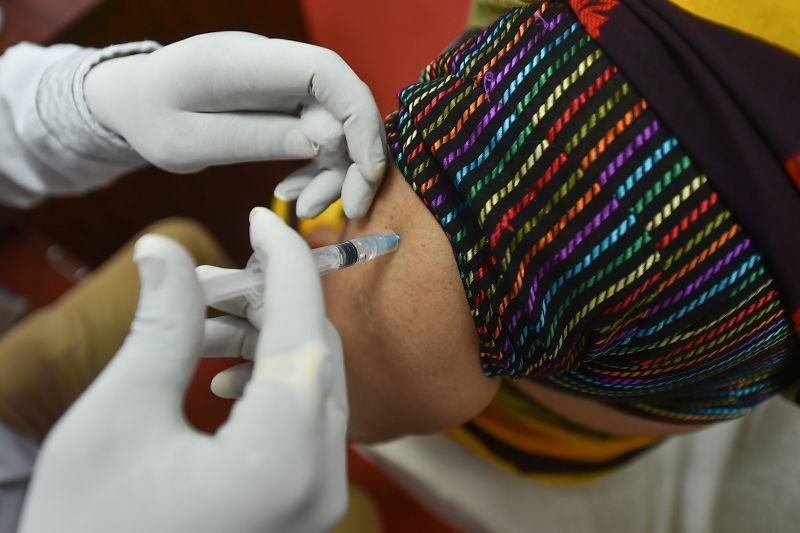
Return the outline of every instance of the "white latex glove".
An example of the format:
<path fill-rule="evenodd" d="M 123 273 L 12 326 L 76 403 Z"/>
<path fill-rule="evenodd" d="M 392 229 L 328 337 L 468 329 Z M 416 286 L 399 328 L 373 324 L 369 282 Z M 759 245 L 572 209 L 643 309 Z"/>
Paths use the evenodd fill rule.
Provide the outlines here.
<path fill-rule="evenodd" d="M 222 32 L 199 35 L 167 46 L 155 52 L 112 59 L 95 66 L 87 75 L 84 86 L 88 107 L 102 125 L 124 137 L 137 152 L 154 165 L 173 172 L 194 172 L 213 165 L 250 161 L 289 159 L 315 159 L 306 169 L 292 176 L 291 184 L 278 190 L 285 199 L 298 199 L 298 215 L 314 217 L 341 195 L 346 213 L 351 219 L 365 215 L 384 172 L 386 159 L 383 124 L 370 90 L 338 55 L 329 50 L 311 45 L 240 32 Z M 338 143 L 343 131 L 346 142 Z M 325 147 L 334 147 L 334 156 Z"/>
<path fill-rule="evenodd" d="M 226 369 L 217 374 L 212 381 L 211 390 L 217 396 L 226 399 L 236 399 L 241 398 L 253 372 L 256 347 L 260 331 L 260 326 L 264 321 L 264 313 L 269 310 L 262 305 L 253 306 L 243 294 L 226 301 L 216 302 L 212 307 L 229 315 L 206 320 L 206 338 L 216 340 L 217 345 L 207 342 L 203 350 L 206 356 L 243 358 L 249 361 Z M 229 274 L 232 270 L 209 265 L 200 265 L 196 269 L 198 279 L 204 281 Z M 252 242 L 254 251 L 256 245 Z"/>
<path fill-rule="evenodd" d="M 129 337 L 109 366 L 59 422 L 44 443 L 35 471 L 20 529 L 22 533 L 191 532 L 261 533 L 268 531 L 313 533 L 331 528 L 344 512 L 347 494 L 345 465 L 346 398 L 340 339 L 326 321 L 319 279 L 310 251 L 301 238 L 263 208 L 252 215 L 251 240 L 264 265 L 267 291 L 260 336 L 255 347 L 255 369 L 242 400 L 237 402 L 227 423 L 213 436 L 200 433 L 188 426 L 182 411 L 183 398 L 203 343 L 204 304 L 189 254 L 165 237 L 145 236 L 136 244 L 135 255 L 142 280 L 142 294 Z M 207 344 L 223 348 L 234 336 L 207 338 Z"/>

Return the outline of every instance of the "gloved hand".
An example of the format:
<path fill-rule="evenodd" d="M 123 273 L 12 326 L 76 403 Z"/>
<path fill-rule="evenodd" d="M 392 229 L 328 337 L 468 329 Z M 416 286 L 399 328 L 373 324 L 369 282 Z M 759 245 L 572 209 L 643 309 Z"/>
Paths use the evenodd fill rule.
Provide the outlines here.
<path fill-rule="evenodd" d="M 215 376 L 211 384 L 211 391 L 220 398 L 229 399 L 240 399 L 252 374 L 254 366 L 255 348 L 259 335 L 259 325 L 264 322 L 265 308 L 262 301 L 259 305 L 253 305 L 246 296 L 240 295 L 225 301 L 217 302 L 211 307 L 228 314 L 224 316 L 205 320 L 207 337 L 221 341 L 221 345 L 206 344 L 204 353 L 209 356 L 243 358 L 249 361 L 227 368 Z M 196 268 L 198 280 L 204 281 L 227 275 L 231 270 L 210 265 L 201 265 Z"/>
<path fill-rule="evenodd" d="M 147 236 L 138 241 L 135 256 L 143 280 L 138 311 L 128 339 L 107 368 L 55 427 L 46 440 L 36 466 L 20 529 L 22 533 L 59 532 L 243 532 L 310 532 L 328 530 L 343 513 L 346 500 L 345 448 L 346 400 L 341 348 L 338 336 L 326 320 L 318 275 L 309 250 L 301 238 L 265 209 L 257 209 L 251 217 L 251 240 L 265 267 L 266 292 L 261 332 L 254 347 L 256 366 L 243 399 L 236 404 L 228 422 L 212 437 L 189 428 L 182 412 L 182 400 L 203 342 L 204 304 L 191 259 L 178 245 L 165 237 Z M 227 351 L 247 333 L 231 322 L 210 331 L 205 344 Z"/>
<path fill-rule="evenodd" d="M 291 177 L 290 185 L 278 190 L 285 200 L 298 198 L 298 215 L 313 218 L 341 195 L 347 216 L 357 218 L 366 213 L 385 170 L 385 146 L 382 120 L 369 89 L 336 53 L 320 47 L 241 32 L 222 32 L 199 35 L 167 46 L 155 52 L 112 59 L 93 67 L 84 82 L 86 101 L 92 113 L 102 125 L 124 137 L 137 152 L 154 165 L 173 172 L 194 172 L 213 165 L 250 161 L 289 159 L 314 159 L 311 165 Z"/>

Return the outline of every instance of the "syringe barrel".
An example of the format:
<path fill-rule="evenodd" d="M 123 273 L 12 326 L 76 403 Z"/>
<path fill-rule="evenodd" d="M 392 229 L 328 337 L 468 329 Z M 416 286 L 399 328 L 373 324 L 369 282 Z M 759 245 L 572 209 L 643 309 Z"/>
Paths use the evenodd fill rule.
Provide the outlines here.
<path fill-rule="evenodd" d="M 326 275 L 351 266 L 368 261 L 395 250 L 399 244 L 399 236 L 391 232 L 385 232 L 357 238 L 337 244 L 322 247 L 312 250 L 312 255 L 320 275 Z M 248 261 L 244 270 L 219 271 L 215 277 L 205 279 L 202 284 L 207 304 L 212 305 L 244 295 L 254 305 L 261 305 L 264 287 L 263 269 L 260 261 L 254 253 Z"/>

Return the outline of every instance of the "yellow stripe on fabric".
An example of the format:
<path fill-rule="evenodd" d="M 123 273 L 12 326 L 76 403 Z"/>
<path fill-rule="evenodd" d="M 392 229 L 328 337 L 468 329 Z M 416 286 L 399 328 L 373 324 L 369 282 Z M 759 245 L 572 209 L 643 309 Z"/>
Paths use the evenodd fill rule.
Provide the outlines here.
<path fill-rule="evenodd" d="M 482 236 L 477 245 L 472 248 L 465 253 L 464 258 L 465 262 L 469 262 L 475 257 L 482 247 L 488 245 L 488 237 Z M 469 278 L 470 282 L 474 281 L 473 274 L 471 272 Z"/>
<path fill-rule="evenodd" d="M 625 369 L 612 367 L 612 370 L 596 369 L 597 374 L 604 375 L 634 377 L 656 376 L 660 374 L 687 366 L 685 361 L 690 360 L 690 364 L 699 364 L 710 356 L 709 351 L 737 336 L 743 332 L 762 328 L 751 328 L 756 323 L 763 325 L 780 316 L 780 301 L 774 300 L 739 324 L 722 335 L 706 341 L 682 354 L 674 353 L 660 359 L 650 360 L 645 365 L 633 363 L 623 368 Z M 737 338 L 748 338 L 746 336 Z"/>
<path fill-rule="evenodd" d="M 578 167 L 562 184 L 558 190 L 554 191 L 543 207 L 516 232 L 501 261 L 501 268 L 504 271 L 509 269 L 512 255 L 530 232 L 536 227 L 543 218 L 547 216 L 560 201 L 567 196 L 575 185 L 584 175 L 584 170 Z M 603 104 L 599 108 L 596 112 L 591 114 L 585 123 L 581 125 L 579 132 L 574 134 L 567 146 L 575 147 L 588 136 L 589 132 L 595 128 L 598 122 L 614 109 L 628 91 L 629 86 L 626 82 L 622 87 Z M 515 175 L 512 182 L 517 183 L 524 178 L 536 160 L 533 153 Z M 565 147 L 564 152 L 568 155 L 570 151 Z M 593 188 L 598 184 L 592 184 Z"/>
<path fill-rule="evenodd" d="M 421 173 L 425 172 L 429 168 L 432 163 L 431 159 L 427 157 L 421 164 L 416 167 L 412 173 L 412 179 L 416 180 Z"/>
<path fill-rule="evenodd" d="M 422 91 L 414 91 L 417 93 L 411 101 L 405 104 L 410 113 L 412 109 L 414 111 L 421 101 L 428 100 L 430 94 L 441 90 L 442 87 L 449 81 L 448 78 L 443 78 L 433 83 L 429 83 Z"/>
<path fill-rule="evenodd" d="M 647 387 L 651 392 L 657 390 L 654 385 L 658 379 L 658 375 L 667 372 L 674 372 L 688 367 L 692 364 L 696 365 L 725 351 L 734 348 L 751 337 L 750 332 L 746 332 L 724 345 L 698 359 L 678 364 L 673 367 L 662 370 L 627 372 L 612 371 L 599 373 L 616 377 L 637 378 L 648 377 L 651 382 Z M 749 348 L 741 352 L 739 359 L 732 361 L 728 361 L 723 365 L 714 365 L 712 368 L 697 372 L 692 375 L 693 380 L 702 379 L 703 375 L 713 371 L 728 368 L 743 357 L 748 356 L 754 349 L 761 350 L 774 346 L 791 334 L 791 330 L 786 326 L 786 334 L 782 335 L 779 329 L 769 335 L 772 339 L 767 344 Z M 584 393 L 611 398 L 618 398 L 619 391 L 594 391 L 591 386 L 573 383 L 567 384 L 558 376 L 552 376 L 549 381 L 569 388 L 576 394 Z M 754 330 L 760 330 L 772 322 L 781 318 L 783 310 L 779 311 L 762 321 Z M 663 379 L 658 382 L 662 388 L 674 387 L 675 383 Z"/>
<path fill-rule="evenodd" d="M 665 205 L 660 212 L 655 215 L 651 221 L 649 221 L 645 227 L 646 231 L 650 232 L 657 228 L 679 207 L 681 203 L 689 199 L 693 193 L 700 189 L 707 181 L 705 176 L 701 175 L 696 177 L 687 185 L 682 188 L 679 194 L 675 195 L 670 202 Z"/>
<path fill-rule="evenodd" d="M 546 100 L 533 115 L 530 124 L 520 133 L 517 144 L 521 145 L 527 137 L 538 125 L 547 112 L 551 111 L 556 103 L 561 97 L 577 80 L 583 76 L 597 59 L 602 56 L 602 51 L 598 49 L 582 61 L 575 70 L 568 75 L 554 91 L 547 96 Z M 516 188 L 529 169 L 540 159 L 550 146 L 549 141 L 544 137 L 533 150 L 533 152 L 512 179 L 505 187 L 493 195 L 482 208 L 479 214 L 479 223 L 482 227 L 490 211 L 501 201 Z M 503 160 L 509 160 L 508 153 L 505 153 Z"/>
<path fill-rule="evenodd" d="M 678 271 L 674 273 L 667 279 L 660 283 L 657 292 L 660 292 L 670 287 L 677 281 L 683 278 L 708 259 L 715 258 L 715 252 L 733 238 L 740 231 L 740 226 L 734 224 L 729 230 L 725 232 L 717 239 L 712 242 L 686 264 Z"/>
<path fill-rule="evenodd" d="M 745 299 L 718 318 L 703 326 L 697 329 L 686 331 L 650 344 L 638 345 L 631 347 L 620 346 L 611 352 L 615 355 L 624 355 L 636 352 L 643 352 L 664 347 L 669 344 L 682 342 L 693 336 L 699 335 L 725 321 L 732 315 L 739 312 L 743 307 L 748 306 L 758 297 L 762 294 L 764 290 L 770 288 L 772 282 L 766 282 L 757 288 Z"/>
<path fill-rule="evenodd" d="M 566 341 L 566 338 L 589 313 L 607 300 L 611 298 L 626 287 L 641 277 L 660 260 L 660 253 L 657 251 L 651 255 L 633 271 L 623 278 L 619 279 L 616 283 L 605 289 L 591 299 L 569 322 L 562 332 L 556 345 L 551 352 L 546 354 L 526 371 L 526 376 L 534 370 L 540 367 L 546 362 L 552 361 L 556 355 L 560 353 L 563 346 Z"/>
<path fill-rule="evenodd" d="M 764 325 L 781 316 L 781 302 L 774 300 L 763 308 L 749 317 L 738 325 L 724 334 L 704 343 L 677 357 L 666 358 L 660 366 L 657 362 L 652 362 L 650 366 L 646 367 L 642 365 L 632 365 L 630 369 L 626 369 L 626 375 L 639 377 L 644 376 L 656 375 L 661 373 L 685 367 L 688 363 L 697 364 L 708 358 L 707 352 L 743 332 L 746 334 L 737 338 L 742 339 L 747 339 L 751 331 L 758 329 L 763 329 Z M 759 328 L 751 327 L 755 324 L 761 324 Z"/>
<path fill-rule="evenodd" d="M 524 397 L 524 404 L 501 387 L 500 391 L 489 407 L 473 419 L 472 423 L 493 437 L 522 452 L 562 460 L 590 463 L 603 463 L 651 445 L 658 441 L 658 437 L 632 437 L 614 436 L 597 432 L 575 430 L 572 423 L 564 422 L 561 426 L 557 425 L 559 421 L 549 420 L 547 415 L 532 408 L 532 401 Z"/>
<path fill-rule="evenodd" d="M 488 462 L 516 476 L 532 480 L 562 485 L 574 485 L 588 482 L 600 478 L 613 471 L 613 469 L 600 470 L 592 473 L 554 474 L 525 473 L 520 470 L 511 462 L 504 460 L 487 449 L 485 445 L 460 426 L 447 431 L 447 436 L 463 447 L 474 453 Z"/>
<path fill-rule="evenodd" d="M 685 254 L 690 252 L 693 248 L 697 246 L 713 232 L 721 226 L 723 222 L 727 221 L 731 216 L 730 212 L 726 210 L 718 215 L 713 221 L 709 222 L 703 230 L 697 234 L 680 249 L 670 256 L 665 259 L 663 267 L 665 271 L 670 269 L 673 263 L 681 259 Z"/>
<path fill-rule="evenodd" d="M 485 93 L 474 91 L 474 86 L 465 83 L 464 89 L 448 102 L 447 106 L 442 110 L 436 120 L 424 129 L 421 133 L 426 138 L 433 131 L 438 128 L 447 120 L 449 120 L 451 112 L 471 93 L 477 97 L 463 113 L 461 118 L 448 134 L 440 140 L 433 143 L 434 147 L 446 143 L 445 139 L 451 139 L 460 131 L 463 126 L 463 122 L 467 120 L 477 108 L 485 99 Z M 413 110 L 413 107 L 408 108 Z"/>
<path fill-rule="evenodd" d="M 726 311 L 717 318 L 696 329 L 691 329 L 672 336 L 667 336 L 663 340 L 653 343 L 645 345 L 638 345 L 628 348 L 621 347 L 617 350 L 609 352 L 619 356 L 627 351 L 640 351 L 642 352 L 663 347 L 669 344 L 683 342 L 693 337 L 698 336 L 714 328 L 721 323 L 726 321 L 733 315 L 738 313 L 742 308 L 751 304 L 756 297 L 762 295 L 764 289 L 770 288 L 770 281 L 763 284 L 748 296 Z M 605 333 L 606 328 L 602 328 L 598 331 Z M 653 296 L 659 293 L 654 291 Z"/>
<path fill-rule="evenodd" d="M 460 68 L 459 71 L 464 73 L 471 72 L 480 61 L 489 53 L 493 50 L 493 47 L 507 39 L 509 32 L 514 29 L 522 13 L 516 13 L 509 18 L 504 29 L 495 36 L 491 43 L 481 49 L 480 52 L 471 57 L 467 63 Z M 501 13 L 497 18 L 503 14 Z"/>

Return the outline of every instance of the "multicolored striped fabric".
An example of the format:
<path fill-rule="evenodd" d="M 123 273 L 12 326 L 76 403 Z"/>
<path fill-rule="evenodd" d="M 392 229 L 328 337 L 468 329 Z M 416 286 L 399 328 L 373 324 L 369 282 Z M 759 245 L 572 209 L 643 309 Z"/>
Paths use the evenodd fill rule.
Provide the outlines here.
<path fill-rule="evenodd" d="M 450 429 L 447 436 L 489 462 L 514 474 L 552 483 L 570 484 L 586 482 L 612 471 L 619 466 L 647 452 L 663 440 L 659 437 L 614 435 L 590 429 L 570 421 L 538 404 L 504 382 L 489 407 L 466 424 Z"/>
<path fill-rule="evenodd" d="M 484 31 L 465 37 L 428 66 L 419 82 L 400 92 L 401 108 L 388 120 L 389 142 L 400 170 L 449 236 L 481 343 L 481 363 L 486 374 L 535 379 L 554 388 L 596 399 L 653 419 L 682 423 L 702 423 L 739 417 L 798 378 L 798 340 L 759 249 L 719 197 L 703 172 L 625 75 L 593 40 L 568 5 L 555 2 L 512 10 Z"/>

